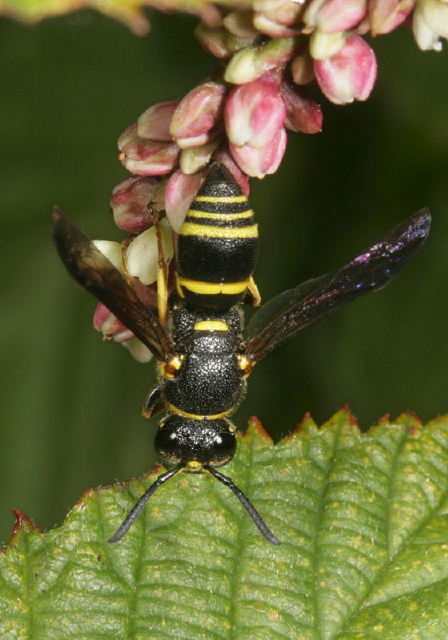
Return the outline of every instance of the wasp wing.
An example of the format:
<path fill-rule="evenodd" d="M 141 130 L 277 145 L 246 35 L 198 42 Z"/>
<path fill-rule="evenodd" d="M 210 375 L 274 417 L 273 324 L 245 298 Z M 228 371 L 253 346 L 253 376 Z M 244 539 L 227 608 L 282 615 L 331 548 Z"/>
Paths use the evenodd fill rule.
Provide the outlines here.
<path fill-rule="evenodd" d="M 246 354 L 253 362 L 257 362 L 305 328 L 324 318 L 360 296 L 383 287 L 417 254 L 428 236 L 431 222 L 429 210 L 425 208 L 401 223 L 379 241 L 338 271 L 304 283 L 275 297 L 256 312 L 247 327 L 245 349 Z"/>
<path fill-rule="evenodd" d="M 147 346 L 157 359 L 164 360 L 166 353 L 172 353 L 174 347 L 157 317 L 140 299 L 128 281 L 96 247 L 92 241 L 58 208 L 54 206 L 53 215 L 53 235 L 58 253 L 67 270 L 83 289 L 92 294 L 100 301 L 129 329 Z"/>

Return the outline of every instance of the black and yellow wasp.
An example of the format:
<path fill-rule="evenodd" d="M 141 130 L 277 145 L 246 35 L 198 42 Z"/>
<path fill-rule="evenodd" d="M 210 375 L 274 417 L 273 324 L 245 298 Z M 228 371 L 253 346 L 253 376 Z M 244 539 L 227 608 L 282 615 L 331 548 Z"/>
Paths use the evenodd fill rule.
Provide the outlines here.
<path fill-rule="evenodd" d="M 66 268 L 79 284 L 103 303 L 149 348 L 158 361 L 158 383 L 148 396 L 142 412 L 147 418 L 165 410 L 155 438 L 155 449 L 172 468 L 158 477 L 136 504 L 109 542 L 116 542 L 124 536 L 157 488 L 181 471 L 209 473 L 232 490 L 267 540 L 276 545 L 280 544 L 249 500 L 229 478 L 215 469 L 231 461 L 236 449 L 235 428 L 229 418 L 244 395 L 246 380 L 255 364 L 306 327 L 325 317 L 360 296 L 384 287 L 420 249 L 428 236 L 431 219 L 428 209 L 422 210 L 400 224 L 367 250 L 336 272 L 307 282 L 280 294 L 256 311 L 247 327 L 243 328 L 242 302 L 258 305 L 259 294 L 252 278 L 258 251 L 258 232 L 252 211 L 236 180 L 224 165 L 213 164 L 193 201 L 179 235 L 176 256 L 177 261 L 176 290 L 170 295 L 165 319 L 143 303 L 132 286 L 132 279 L 120 273 L 84 234 L 56 207 L 53 216 L 53 232 L 58 252 Z"/>

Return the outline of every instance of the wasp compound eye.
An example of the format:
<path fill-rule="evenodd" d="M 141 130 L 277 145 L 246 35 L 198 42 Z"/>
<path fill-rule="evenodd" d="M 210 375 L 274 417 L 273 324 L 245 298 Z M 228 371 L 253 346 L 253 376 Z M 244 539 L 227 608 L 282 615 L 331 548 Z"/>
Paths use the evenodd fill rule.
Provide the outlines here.
<path fill-rule="evenodd" d="M 162 424 L 159 428 L 155 437 L 155 450 L 166 460 L 173 462 L 179 461 L 179 451 L 178 453 L 179 446 L 177 433 L 170 428 Z"/>
<path fill-rule="evenodd" d="M 234 456 L 236 449 L 236 439 L 233 432 L 225 432 L 216 435 L 214 439 L 212 456 L 213 462 L 213 466 L 219 466 L 225 464 Z"/>

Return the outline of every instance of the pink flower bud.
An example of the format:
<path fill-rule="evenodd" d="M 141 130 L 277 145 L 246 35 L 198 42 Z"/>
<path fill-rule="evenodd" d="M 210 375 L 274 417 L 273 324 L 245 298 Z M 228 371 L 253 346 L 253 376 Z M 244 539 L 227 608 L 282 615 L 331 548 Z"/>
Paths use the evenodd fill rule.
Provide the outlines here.
<path fill-rule="evenodd" d="M 262 178 L 267 174 L 275 173 L 283 157 L 286 147 L 287 138 L 285 129 L 281 128 L 273 138 L 264 147 L 256 148 L 248 144 L 240 146 L 230 143 L 230 150 L 235 160 L 241 169 L 249 176 L 254 177 Z"/>
<path fill-rule="evenodd" d="M 230 151 L 226 148 L 222 148 L 215 154 L 214 159 L 215 161 L 225 165 L 229 171 L 230 171 L 242 190 L 244 195 L 249 196 L 250 188 L 248 176 L 241 170 L 239 166 L 235 161 Z"/>
<path fill-rule="evenodd" d="M 304 3 L 293 0 L 254 0 L 253 7 L 255 14 L 253 20 L 253 24 L 260 32 L 275 38 L 289 38 L 299 34 L 300 18 L 303 11 Z"/>
<path fill-rule="evenodd" d="M 194 174 L 203 169 L 207 166 L 211 159 L 213 154 L 221 142 L 219 138 L 216 139 L 204 145 L 188 149 L 184 149 L 182 150 L 179 163 L 182 173 L 189 175 Z"/>
<path fill-rule="evenodd" d="M 137 135 L 142 138 L 163 142 L 172 142 L 172 137 L 170 133 L 170 124 L 179 102 L 178 100 L 172 100 L 157 103 L 149 108 L 138 118 L 137 125 Z"/>
<path fill-rule="evenodd" d="M 131 177 L 115 187 L 110 201 L 115 223 L 119 228 L 129 233 L 136 234 L 148 228 L 152 225 L 152 221 L 148 207 L 152 200 L 159 182 L 155 178 L 149 177 Z"/>
<path fill-rule="evenodd" d="M 180 102 L 172 118 L 170 128 L 170 133 L 180 148 L 189 148 L 205 144 L 211 140 L 216 134 L 216 127 L 221 119 L 226 87 L 221 83 L 210 81 L 196 87 L 187 94 Z"/>
<path fill-rule="evenodd" d="M 211 28 L 203 23 L 200 23 L 195 30 L 195 36 L 203 48 L 209 52 L 213 56 L 219 59 L 225 60 L 230 58 L 236 52 L 253 44 L 258 37 L 258 34 L 247 37 L 241 37 L 231 34 L 225 27 Z"/>
<path fill-rule="evenodd" d="M 152 354 L 116 316 L 102 303 L 98 303 L 94 314 L 93 321 L 95 329 L 103 333 L 104 339 L 111 339 L 127 347 L 135 359 L 142 362 L 147 362 L 152 358 Z M 158 256 L 155 229 L 151 228 L 136 237 L 127 248 L 126 272 L 131 276 L 133 270 L 148 280 L 154 282 L 157 277 Z M 122 247 L 119 243 L 108 241 L 101 241 L 95 240 L 94 244 L 110 261 L 121 273 L 125 272 Z M 134 277 L 131 284 L 140 298 L 147 306 L 155 308 L 157 299 L 156 289 L 144 285 L 138 278 Z M 161 225 L 162 241 L 166 260 L 168 264 L 173 256 L 172 233 L 167 220 L 162 220 Z"/>
<path fill-rule="evenodd" d="M 137 132 L 137 123 L 134 123 L 123 132 L 119 138 L 118 145 L 120 152 L 119 159 L 129 172 L 139 175 L 154 176 L 163 175 L 171 172 L 176 166 L 180 150 L 175 143 L 159 142 L 146 139 L 140 137 Z"/>
<path fill-rule="evenodd" d="M 307 51 L 301 51 L 291 62 L 291 72 L 294 83 L 298 85 L 306 85 L 313 81 L 315 77 L 313 64 L 313 60 Z"/>
<path fill-rule="evenodd" d="M 344 31 L 328 34 L 324 33 L 317 29 L 316 28 L 310 36 L 309 45 L 310 54 L 314 60 L 323 60 L 332 57 L 339 53 L 344 46 L 348 37 L 348 33 Z"/>
<path fill-rule="evenodd" d="M 287 115 L 286 117 L 285 126 L 289 129 L 296 132 L 311 133 L 321 132 L 323 119 L 322 111 L 319 105 L 313 100 L 310 97 L 305 89 L 284 81 L 281 86 L 282 94 L 285 102 Z"/>
<path fill-rule="evenodd" d="M 415 0 L 369 0 L 368 7 L 368 12 L 370 25 L 370 29 L 373 35 L 389 33 L 402 23 L 412 10 L 415 4 Z"/>
<path fill-rule="evenodd" d="M 126 265 L 128 273 L 134 277 L 138 278 L 141 283 L 145 285 L 149 285 L 156 282 L 158 273 L 158 258 L 159 260 L 157 233 L 155 227 L 151 227 L 138 235 L 128 244 L 126 251 Z M 162 244 L 163 255 L 167 266 L 171 262 L 174 252 L 173 240 L 171 227 L 166 219 L 162 219 L 159 223 L 159 228 Z"/>
<path fill-rule="evenodd" d="M 377 64 L 374 53 L 367 43 L 360 37 L 354 34 L 349 36 L 344 46 L 339 53 L 325 60 L 315 60 L 314 67 L 317 81 L 322 91 L 330 101 L 336 104 L 345 104 L 356 100 L 365 100 L 371 93 L 376 77 Z"/>
<path fill-rule="evenodd" d="M 141 341 L 137 339 L 131 331 L 119 320 L 101 303 L 99 303 L 94 314 L 93 324 L 95 329 L 103 334 L 104 340 L 113 340 L 127 348 L 136 360 L 143 363 L 150 361 L 152 357 L 152 353 Z"/>
<path fill-rule="evenodd" d="M 141 363 L 145 364 L 150 361 L 153 357 L 152 352 L 137 338 L 135 337 L 121 344 L 130 352 L 134 359 Z"/>
<path fill-rule="evenodd" d="M 267 20 L 275 22 L 279 25 L 283 25 L 285 27 L 294 27 L 298 25 L 303 9 L 303 3 L 295 0 L 254 0 L 253 4 L 253 8 L 255 12 L 255 16 L 254 21 L 257 16 L 264 15 Z"/>
<path fill-rule="evenodd" d="M 365 0 L 311 0 L 304 14 L 304 22 L 309 26 L 319 29 L 320 32 L 329 34 L 351 29 L 357 25 L 365 17 L 367 8 Z"/>
<path fill-rule="evenodd" d="M 432 50 L 440 51 L 442 47 L 440 40 L 441 37 L 448 38 L 448 4 L 442 0 L 417 0 L 416 7 L 413 16 L 413 28 L 414 36 L 420 49 L 425 50 L 434 49 Z"/>
<path fill-rule="evenodd" d="M 205 173 L 199 173 L 192 175 L 185 175 L 179 169 L 168 180 L 165 191 L 165 205 L 167 217 L 173 230 L 178 233 L 182 224 L 189 207 L 201 184 L 205 176 Z"/>
<path fill-rule="evenodd" d="M 261 32 L 273 38 L 288 38 L 296 36 L 300 33 L 300 29 L 289 28 L 284 26 L 273 20 L 269 20 L 264 14 L 256 14 L 254 17 L 254 26 Z"/>
<path fill-rule="evenodd" d="M 285 107 L 278 84 L 267 76 L 236 87 L 231 91 L 225 105 L 224 116 L 227 134 L 231 143 L 241 146 L 246 144 L 256 148 L 262 148 L 272 139 L 283 126 L 286 115 Z"/>
<path fill-rule="evenodd" d="M 234 84 L 243 84 L 248 83 L 260 77 L 267 72 L 273 70 L 278 70 L 293 57 L 296 46 L 295 38 L 271 38 L 261 45 L 259 44 L 253 45 L 237 52 L 229 62 L 226 68 L 224 76 L 225 81 Z"/>
<path fill-rule="evenodd" d="M 150 361 L 152 357 L 152 353 L 141 341 L 137 339 L 131 331 L 119 320 L 100 302 L 95 311 L 93 320 L 94 328 L 98 331 L 102 333 L 105 340 L 112 340 L 121 344 L 129 350 L 135 359 L 142 363 Z"/>
<path fill-rule="evenodd" d="M 140 147 L 137 152 L 127 153 L 124 149 L 119 158 L 125 168 L 132 173 L 143 176 L 158 176 L 170 173 L 176 167 L 180 151 L 179 147 L 174 143 L 163 143 L 159 142 L 145 141 L 145 144 Z"/>
<path fill-rule="evenodd" d="M 122 246 L 119 242 L 104 240 L 94 240 L 93 243 L 98 250 L 109 260 L 116 269 L 122 273 L 124 272 L 124 268 L 122 258 Z"/>
<path fill-rule="evenodd" d="M 254 26 L 252 18 L 254 13 L 250 10 L 243 11 L 242 9 L 228 13 L 223 19 L 223 24 L 230 33 L 240 38 L 253 38 L 259 35 L 257 30 Z"/>
<path fill-rule="evenodd" d="M 134 338 L 134 334 L 113 314 L 109 310 L 104 304 L 99 302 L 94 313 L 93 322 L 94 328 L 98 331 L 103 333 L 104 339 L 112 339 L 117 342 L 120 343 Z"/>

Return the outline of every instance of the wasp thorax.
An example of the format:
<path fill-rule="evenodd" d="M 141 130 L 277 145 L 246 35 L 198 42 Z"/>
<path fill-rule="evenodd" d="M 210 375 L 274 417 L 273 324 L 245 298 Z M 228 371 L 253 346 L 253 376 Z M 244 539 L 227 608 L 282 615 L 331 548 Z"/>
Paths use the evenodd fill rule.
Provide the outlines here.
<path fill-rule="evenodd" d="M 228 419 L 224 418 L 208 420 L 197 420 L 174 414 L 169 416 L 161 422 L 155 438 L 155 448 L 162 458 L 173 465 L 182 462 L 187 463 L 198 462 L 198 472 L 205 463 L 212 466 L 220 466 L 229 462 L 234 455 L 236 448 L 236 442 L 233 425 Z"/>

